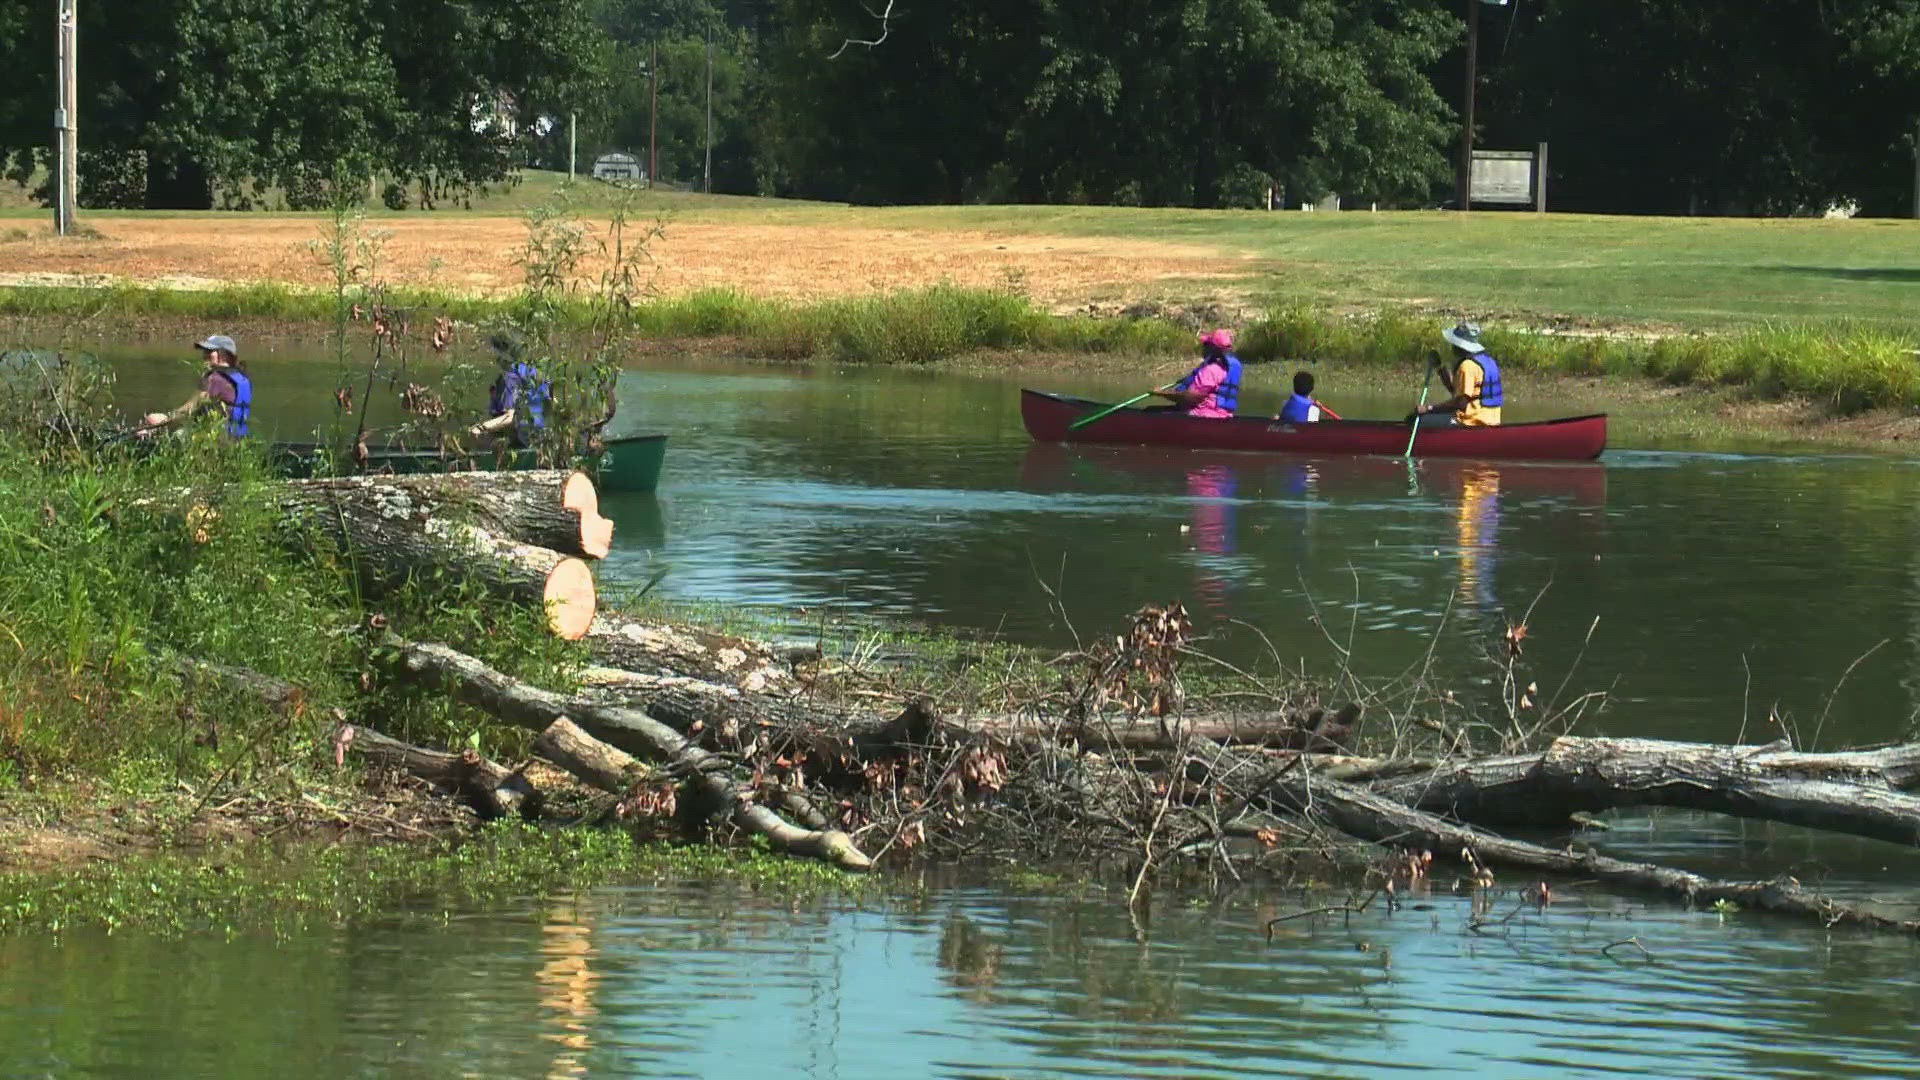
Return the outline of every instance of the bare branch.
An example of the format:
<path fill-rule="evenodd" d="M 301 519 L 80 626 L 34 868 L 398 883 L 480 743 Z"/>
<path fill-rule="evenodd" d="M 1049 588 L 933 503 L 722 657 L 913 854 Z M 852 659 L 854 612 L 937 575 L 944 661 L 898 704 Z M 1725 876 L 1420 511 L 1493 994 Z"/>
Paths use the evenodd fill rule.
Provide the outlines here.
<path fill-rule="evenodd" d="M 851 45 L 859 45 L 871 48 L 876 47 L 885 41 L 891 32 L 889 22 L 895 0 L 888 0 L 886 6 L 881 12 L 875 13 L 870 8 L 866 9 L 869 15 L 879 21 L 881 30 L 877 38 L 869 40 L 847 38 L 841 45 L 828 59 L 838 59 Z"/>

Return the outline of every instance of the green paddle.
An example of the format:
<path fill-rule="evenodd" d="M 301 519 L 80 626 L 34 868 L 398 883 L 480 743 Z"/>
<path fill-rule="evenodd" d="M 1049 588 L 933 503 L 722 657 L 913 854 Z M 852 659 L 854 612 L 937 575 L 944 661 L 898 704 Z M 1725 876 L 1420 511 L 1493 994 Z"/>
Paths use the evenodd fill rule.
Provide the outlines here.
<path fill-rule="evenodd" d="M 1152 396 L 1156 392 L 1168 390 L 1178 385 L 1177 381 L 1161 387 L 1158 391 L 1150 391 L 1073 422 L 1069 427 L 1070 431 L 1079 429 L 1089 425 L 1111 414 Z"/>
<path fill-rule="evenodd" d="M 1403 456 L 1410 459 L 1420 424 L 1420 413 L 1419 409 L 1425 405 L 1428 395 L 1433 375 L 1438 368 L 1437 357 L 1430 353 L 1426 371 L 1426 376 L 1418 405 L 1413 418 L 1407 447 Z"/>

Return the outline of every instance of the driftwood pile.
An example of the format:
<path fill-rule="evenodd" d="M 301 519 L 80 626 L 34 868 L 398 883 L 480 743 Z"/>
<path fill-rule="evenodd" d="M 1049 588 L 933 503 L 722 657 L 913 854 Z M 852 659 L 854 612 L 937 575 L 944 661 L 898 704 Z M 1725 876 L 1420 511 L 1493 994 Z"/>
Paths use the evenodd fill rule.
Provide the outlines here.
<path fill-rule="evenodd" d="M 726 635 L 597 615 L 587 558 L 605 554 L 610 533 L 583 475 L 531 473 L 304 481 L 287 485 L 281 507 L 353 553 L 365 584 L 379 589 L 427 568 L 465 575 L 500 596 L 547 605 L 556 634 L 585 641 L 596 662 L 568 692 L 522 683 L 444 644 L 405 641 L 370 627 L 386 678 L 443 694 L 535 734 L 537 755 L 607 797 L 605 817 L 659 829 L 729 828 L 762 836 L 779 849 L 862 871 L 884 857 L 1124 860 L 1139 890 L 1161 866 L 1201 860 L 1235 874 L 1275 856 L 1359 841 L 1386 849 L 1370 872 L 1387 891 L 1437 858 L 1465 862 L 1478 877 L 1496 865 L 1798 916 L 1823 922 L 1920 933 L 1920 924 L 1832 902 L 1787 877 L 1736 883 L 1602 855 L 1581 846 L 1575 821 L 1594 811 L 1671 806 L 1822 829 L 1912 847 L 1920 837 L 1920 743 L 1844 753 L 1801 753 L 1784 744 L 1729 746 L 1647 740 L 1559 737 L 1525 753 L 1475 756 L 1454 727 L 1415 716 L 1390 742 L 1368 737 L 1361 710 L 1271 699 L 1259 709 L 1195 709 L 1183 700 L 1177 668 L 1190 631 L 1178 606 L 1140 612 L 1126 635 L 1060 662 L 1058 688 L 1031 700 L 943 713 L 937 702 L 863 685 L 812 647 L 779 647 Z M 333 733 L 335 750 L 400 767 L 459 795 L 484 816 L 538 815 L 542 799 L 521 768 L 394 742 L 358 721 Z M 1491 829 L 1549 835 L 1548 843 L 1516 839 Z M 1406 736 L 1431 727 L 1425 744 Z"/>

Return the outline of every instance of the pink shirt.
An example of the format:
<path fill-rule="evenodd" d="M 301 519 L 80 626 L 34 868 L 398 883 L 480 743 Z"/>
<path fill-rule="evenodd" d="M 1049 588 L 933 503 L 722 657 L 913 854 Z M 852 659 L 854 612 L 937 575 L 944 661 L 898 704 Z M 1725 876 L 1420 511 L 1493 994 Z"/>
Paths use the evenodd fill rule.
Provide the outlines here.
<path fill-rule="evenodd" d="M 1210 363 L 1204 366 L 1187 389 L 1203 391 L 1206 395 L 1199 403 L 1187 410 L 1186 415 L 1207 418 L 1230 418 L 1232 414 L 1218 405 L 1214 391 L 1227 379 L 1228 371 L 1224 364 Z"/>

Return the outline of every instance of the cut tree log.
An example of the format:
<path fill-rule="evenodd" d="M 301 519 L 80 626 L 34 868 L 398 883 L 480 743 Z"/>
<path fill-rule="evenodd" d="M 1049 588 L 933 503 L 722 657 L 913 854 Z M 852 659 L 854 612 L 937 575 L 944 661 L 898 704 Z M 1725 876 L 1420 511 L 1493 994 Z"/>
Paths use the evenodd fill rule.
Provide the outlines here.
<path fill-rule="evenodd" d="M 277 496 L 290 526 L 323 538 L 336 554 L 352 566 L 365 589 L 375 592 L 391 589 L 417 575 L 441 573 L 480 583 L 493 592 L 545 607 L 552 632 L 571 641 L 585 635 L 595 616 L 596 596 L 591 569 L 585 561 L 545 548 L 507 539 L 472 524 L 437 515 L 432 502 L 416 498 L 408 487 L 392 482 L 398 478 L 358 477 L 286 485 Z"/>
<path fill-rule="evenodd" d="M 417 509 L 430 516 L 475 525 L 498 536 L 576 556 L 599 559 L 609 554 L 613 524 L 598 513 L 597 493 L 590 477 L 577 470 L 526 470 L 522 471 L 467 471 L 386 476 L 331 477 L 286 482 L 289 497 L 297 504 L 312 503 L 316 492 L 331 492 L 343 498 L 370 498 L 375 490 L 388 493 L 382 497 L 391 501 L 395 492 L 404 492 Z"/>
<path fill-rule="evenodd" d="M 701 792 L 728 809 L 735 824 L 745 830 L 766 836 L 777 848 L 831 862 L 847 870 L 869 870 L 871 862 L 843 831 L 800 829 L 753 800 L 749 792 L 734 779 L 729 762 L 689 743 L 684 736 L 640 710 L 612 708 L 568 709 L 564 696 L 515 680 L 469 656 L 442 645 L 393 641 L 403 673 L 409 678 L 444 689 L 455 698 L 510 723 L 542 732 L 563 716 L 571 719 L 590 735 L 632 753 L 670 762 Z"/>
<path fill-rule="evenodd" d="M 1220 750 L 1208 767 L 1216 777 L 1257 776 L 1251 783 L 1226 779 L 1256 804 L 1295 813 L 1309 821 L 1357 839 L 1409 849 L 1425 848 L 1440 856 L 1458 858 L 1468 849 L 1480 862 L 1594 880 L 1610 885 L 1668 894 L 1696 906 L 1725 901 L 1740 907 L 1809 919 L 1829 927 L 1839 924 L 1920 935 L 1920 921 L 1901 920 L 1838 902 L 1805 889 L 1796 880 L 1784 876 L 1768 881 L 1720 881 L 1661 865 L 1621 860 L 1596 853 L 1551 849 L 1498 836 L 1428 814 L 1361 787 L 1295 770 L 1252 772 L 1232 751 Z"/>
<path fill-rule="evenodd" d="M 694 628 L 640 622 L 628 619 L 604 618 L 596 619 L 586 639 L 595 658 L 607 666 L 633 673 L 677 677 L 691 677 L 752 691 L 768 691 L 797 688 L 797 681 L 778 651 L 753 640 Z"/>
<path fill-rule="evenodd" d="M 364 727 L 343 725 L 334 732 L 334 741 L 353 754 L 370 762 L 400 769 L 444 789 L 456 793 L 485 820 L 516 814 L 530 819 L 538 815 L 540 796 L 521 770 L 509 770 L 469 749 L 456 753 L 433 750 L 408 744 Z"/>
<path fill-rule="evenodd" d="M 534 743 L 534 749 L 545 758 L 590 785 L 603 791 L 624 795 L 638 782 L 649 778 L 650 770 L 631 754 L 591 736 L 563 715 L 544 729 Z"/>
<path fill-rule="evenodd" d="M 1410 807 L 1488 826 L 1563 827 L 1571 814 L 1627 807 L 1656 806 L 1701 810 L 1851 834 L 1909 846 L 1920 844 L 1920 797 L 1902 790 L 1920 780 L 1920 745 L 1895 746 L 1883 750 L 1822 754 L 1794 752 L 1784 743 L 1747 747 L 1651 740 L 1562 737 L 1541 753 L 1452 763 L 1425 774 L 1374 784 L 1373 792 Z"/>
<path fill-rule="evenodd" d="M 305 712 L 306 698 L 304 690 L 296 685 L 245 668 L 179 656 L 174 661 L 175 670 L 189 682 L 197 680 L 222 686 L 257 699 L 277 714 L 299 716 Z"/>

